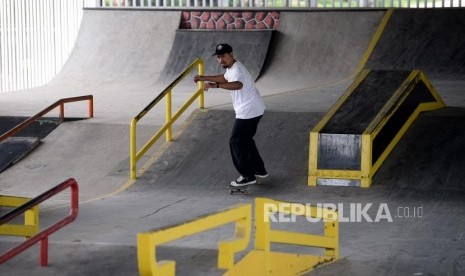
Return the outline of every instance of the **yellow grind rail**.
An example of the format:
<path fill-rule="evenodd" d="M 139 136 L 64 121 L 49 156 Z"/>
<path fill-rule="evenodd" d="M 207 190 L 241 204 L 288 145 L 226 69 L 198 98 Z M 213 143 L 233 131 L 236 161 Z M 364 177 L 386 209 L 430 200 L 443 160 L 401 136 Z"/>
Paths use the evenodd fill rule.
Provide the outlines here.
<path fill-rule="evenodd" d="M 149 104 L 135 117 L 131 120 L 130 129 L 130 179 L 136 179 L 137 175 L 137 163 L 142 157 L 156 142 L 166 131 L 166 141 L 168 142 L 172 140 L 172 126 L 176 120 L 180 117 L 195 100 L 198 96 L 199 100 L 199 107 L 204 109 L 204 100 L 203 81 L 199 81 L 197 91 L 185 103 L 173 117 L 172 112 L 172 91 L 175 86 L 197 68 L 198 68 L 198 75 L 204 75 L 204 63 L 202 59 L 198 58 L 188 67 Z M 137 144 L 137 122 L 140 120 L 166 96 L 166 103 L 165 114 L 166 122 L 149 140 L 138 152 L 136 148 Z"/>
<path fill-rule="evenodd" d="M 39 206 L 35 206 L 24 213 L 24 225 L 16 224 L 6 224 L 0 225 L 0 235 L 17 236 L 23 236 L 29 238 L 37 234 L 39 230 Z M 0 195 L 0 207 L 18 207 L 26 203 L 32 199 L 29 198 L 19 197 Z"/>
<path fill-rule="evenodd" d="M 256 198 L 255 203 L 255 248 L 250 252 L 230 270 L 223 275 L 232 276 L 255 275 L 274 275 L 278 276 L 291 275 L 300 275 L 308 272 L 318 267 L 337 260 L 339 255 L 339 234 L 338 215 L 337 211 L 325 208 L 297 203 L 282 202 L 264 198 Z M 309 224 L 320 223 L 324 223 L 324 234 L 320 235 L 286 231 L 280 230 L 272 230 L 271 223 L 280 223 L 279 219 L 286 215 L 291 217 L 301 216 L 305 217 L 309 220 Z M 324 255 L 296 254 L 271 251 L 271 243 L 278 243 L 292 245 L 305 246 L 311 248 L 320 248 L 324 249 Z"/>
<path fill-rule="evenodd" d="M 251 227 L 251 204 L 244 204 L 181 224 L 138 234 L 138 258 L 139 272 L 141 276 L 156 275 L 164 275 L 168 276 L 175 275 L 175 261 L 157 261 L 156 254 L 156 249 L 159 245 L 218 227 L 235 221 L 235 235 L 233 239 L 219 242 L 218 268 L 228 270 L 224 275 L 235 275 L 239 276 L 250 275 L 300 275 L 320 266 L 337 260 L 339 255 L 339 234 L 338 215 L 337 211 L 326 208 L 295 203 L 282 202 L 264 198 L 255 198 L 255 248 L 242 259 L 235 264 L 234 259 L 235 254 L 246 249 L 250 241 Z M 285 215 L 300 216 L 313 219 L 308 224 L 323 223 L 322 235 L 276 230 L 271 229 L 271 221 L 275 222 L 276 216 L 281 217 Z M 311 248 L 324 249 L 324 255 L 295 254 L 270 251 L 271 243 L 279 243 L 291 245 L 305 246 Z"/>
<path fill-rule="evenodd" d="M 138 244 L 138 262 L 139 272 L 141 276 L 156 275 L 162 275 L 166 276 L 175 275 L 175 261 L 157 261 L 156 254 L 156 249 L 159 245 L 198 233 L 230 223 L 235 223 L 235 237 L 229 240 L 219 242 L 219 248 L 218 267 L 224 269 L 231 269 L 234 265 L 234 254 L 245 249 L 249 243 L 251 231 L 252 209 L 251 204 L 243 204 L 214 214 L 199 218 L 183 224 L 143 233 L 139 233 L 137 238 Z"/>

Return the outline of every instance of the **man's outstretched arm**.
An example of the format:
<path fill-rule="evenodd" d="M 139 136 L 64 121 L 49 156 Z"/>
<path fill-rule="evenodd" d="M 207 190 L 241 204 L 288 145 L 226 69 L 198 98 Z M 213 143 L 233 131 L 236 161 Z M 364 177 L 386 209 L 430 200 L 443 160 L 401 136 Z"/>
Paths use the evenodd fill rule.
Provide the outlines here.
<path fill-rule="evenodd" d="M 194 78 L 194 82 L 196 83 L 199 81 L 215 82 L 218 83 L 227 83 L 227 81 L 224 77 L 224 75 L 208 76 L 196 75 Z"/>
<path fill-rule="evenodd" d="M 210 88 L 222 88 L 228 90 L 238 90 L 242 89 L 243 85 L 241 81 L 228 82 L 224 77 L 224 75 L 208 76 L 204 76 L 198 75 L 194 77 L 194 82 L 203 81 L 207 81 L 204 85 L 204 89 L 206 92 Z"/>

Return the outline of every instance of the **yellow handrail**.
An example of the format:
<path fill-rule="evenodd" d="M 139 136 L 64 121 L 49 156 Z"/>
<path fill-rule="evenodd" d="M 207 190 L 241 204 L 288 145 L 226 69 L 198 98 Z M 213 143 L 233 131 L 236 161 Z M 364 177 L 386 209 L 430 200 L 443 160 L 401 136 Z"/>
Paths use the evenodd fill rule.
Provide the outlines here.
<path fill-rule="evenodd" d="M 295 203 L 282 202 L 266 198 L 255 198 L 255 226 L 256 230 L 255 249 L 269 252 L 271 243 L 280 243 L 323 248 L 325 249 L 325 256 L 329 256 L 338 259 L 339 253 L 338 211 L 317 206 L 313 206 Z M 273 213 L 279 213 L 318 219 L 324 223 L 324 235 L 304 234 L 300 233 L 276 230 L 271 230 L 271 220 L 269 216 Z"/>
<path fill-rule="evenodd" d="M 219 242 L 218 268 L 223 269 L 230 269 L 234 266 L 235 254 L 246 249 L 249 243 L 251 232 L 252 208 L 251 204 L 242 204 L 235 207 L 210 215 L 196 219 L 186 223 L 138 234 L 137 241 L 138 260 L 139 274 L 145 276 L 158 275 L 175 276 L 175 261 L 158 261 L 156 255 L 156 250 L 159 245 L 198 233 L 231 223 L 235 223 L 235 234 L 234 238 Z"/>
<path fill-rule="evenodd" d="M 334 262 L 338 259 L 339 251 L 338 216 L 338 212 L 333 209 L 296 203 L 283 202 L 265 198 L 255 198 L 255 244 L 254 249 L 227 271 L 223 276 L 263 275 L 271 276 L 301 275 L 321 266 Z M 324 234 L 312 234 L 300 232 L 286 231 L 271 228 L 271 221 L 276 222 L 289 222 L 294 221 L 295 216 L 302 216 L 307 218 L 312 224 L 315 222 L 323 222 L 324 226 Z M 272 250 L 271 243 L 278 243 L 296 246 L 304 246 L 310 248 L 320 248 L 324 249 L 324 253 L 320 254 L 307 254 L 278 251 Z"/>
<path fill-rule="evenodd" d="M 172 89 L 182 80 L 186 77 L 198 66 L 198 75 L 204 75 L 204 63 L 202 59 L 198 58 L 195 61 L 169 85 L 150 103 L 135 117 L 131 120 L 130 129 L 130 179 L 136 179 L 137 175 L 137 163 L 141 158 L 166 131 L 166 141 L 172 141 L 172 126 L 174 123 L 186 110 L 195 100 L 199 96 L 199 107 L 204 109 L 204 99 L 203 82 L 199 81 L 198 84 L 198 90 L 192 95 L 173 117 L 172 112 L 172 104 L 171 97 Z M 149 140 L 138 152 L 137 150 L 136 135 L 137 125 L 138 121 L 144 117 L 156 104 L 162 100 L 166 95 L 166 108 L 165 112 L 166 122 Z"/>
<path fill-rule="evenodd" d="M 157 248 L 161 245 L 231 223 L 235 223 L 235 233 L 234 238 L 220 241 L 218 251 L 218 268 L 227 270 L 224 276 L 261 275 L 299 275 L 304 272 L 335 261 L 339 258 L 339 239 L 338 210 L 317 206 L 306 205 L 299 203 L 282 202 L 266 198 L 255 198 L 255 245 L 253 250 L 240 260 L 235 263 L 235 255 L 247 248 L 251 237 L 252 225 L 252 204 L 242 204 L 208 215 L 194 219 L 184 223 L 164 227 L 137 234 L 137 252 L 139 275 L 147 276 L 158 275 L 175 276 L 176 263 L 170 260 L 160 261 L 157 257 Z M 302 216 L 314 222 L 322 222 L 324 229 L 324 234 L 312 234 L 271 229 L 271 221 L 278 222 L 282 216 L 284 222 L 284 215 L 297 216 Z M 277 243 L 314 248 L 323 248 L 325 253 L 316 255 L 310 254 L 280 252 L 271 250 L 271 243 Z"/>

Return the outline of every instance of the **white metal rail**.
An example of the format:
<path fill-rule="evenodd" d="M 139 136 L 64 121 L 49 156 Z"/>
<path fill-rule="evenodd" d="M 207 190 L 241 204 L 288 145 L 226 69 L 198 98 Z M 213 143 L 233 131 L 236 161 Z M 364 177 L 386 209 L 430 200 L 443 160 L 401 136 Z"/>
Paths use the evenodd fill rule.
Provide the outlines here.
<path fill-rule="evenodd" d="M 74 44 L 81 23 L 83 6 L 90 4 L 80 0 L 0 0 L 0 92 L 7 91 L 19 90 L 41 85 L 51 80 L 62 67 L 69 55 Z"/>

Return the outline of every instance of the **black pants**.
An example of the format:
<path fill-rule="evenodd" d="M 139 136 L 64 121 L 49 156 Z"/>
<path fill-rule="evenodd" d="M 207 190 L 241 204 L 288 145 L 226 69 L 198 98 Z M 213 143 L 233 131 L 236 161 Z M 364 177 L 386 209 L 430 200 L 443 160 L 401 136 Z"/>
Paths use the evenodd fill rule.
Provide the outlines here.
<path fill-rule="evenodd" d="M 236 119 L 235 122 L 230 139 L 230 147 L 232 159 L 235 167 L 240 174 L 248 179 L 255 179 L 255 173 L 265 171 L 264 164 L 256 146 L 253 138 L 256 132 L 258 124 L 262 116 L 249 119 Z"/>

